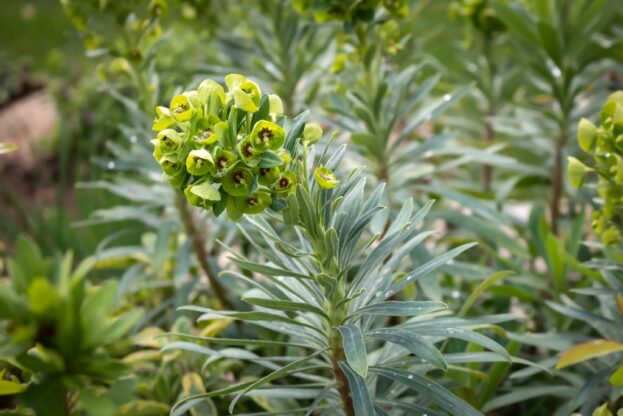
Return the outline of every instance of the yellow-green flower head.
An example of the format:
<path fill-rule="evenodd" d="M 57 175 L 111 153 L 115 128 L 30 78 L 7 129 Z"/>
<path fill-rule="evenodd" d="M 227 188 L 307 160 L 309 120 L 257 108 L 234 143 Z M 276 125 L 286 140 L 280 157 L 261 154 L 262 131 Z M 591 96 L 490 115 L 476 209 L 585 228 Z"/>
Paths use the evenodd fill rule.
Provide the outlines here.
<path fill-rule="evenodd" d="M 305 125 L 303 133 L 303 143 L 309 145 L 307 146 L 314 144 L 320 140 L 323 134 L 323 130 L 318 124 L 314 123 L 309 123 Z"/>
<path fill-rule="evenodd" d="M 280 171 L 279 167 L 274 166 L 269 168 L 259 168 L 257 174 L 258 172 L 259 181 L 258 179 L 259 184 L 264 186 L 269 187 L 278 179 L 280 175 Z"/>
<path fill-rule="evenodd" d="M 226 174 L 222 181 L 222 185 L 224 189 L 229 195 L 236 196 L 246 196 L 250 191 L 253 183 L 254 177 L 253 173 L 249 169 L 242 166 L 236 166 Z"/>
<path fill-rule="evenodd" d="M 215 188 L 213 184 L 206 180 L 201 182 L 189 185 L 184 189 L 184 193 L 191 205 L 203 208 L 207 208 L 209 207 L 221 199 L 219 191 Z"/>
<path fill-rule="evenodd" d="M 277 195 L 282 196 L 286 196 L 291 193 L 295 191 L 297 183 L 296 175 L 291 170 L 282 172 L 277 181 L 273 183 L 272 189 Z"/>
<path fill-rule="evenodd" d="M 573 187 L 580 187 L 589 173 L 596 172 L 595 178 L 596 191 L 601 205 L 593 214 L 593 228 L 604 244 L 609 245 L 617 243 L 622 245 L 621 232 L 623 228 L 623 97 L 623 92 L 616 92 L 610 96 L 600 112 L 600 125 L 596 126 L 586 119 L 581 120 L 578 127 L 578 143 L 581 149 L 592 156 L 592 166 L 588 166 L 574 158 L 569 157 L 568 175 Z"/>
<path fill-rule="evenodd" d="M 314 177 L 319 186 L 326 189 L 331 189 L 338 185 L 339 183 L 333 172 L 329 169 L 324 167 L 318 167 L 314 173 Z"/>
<path fill-rule="evenodd" d="M 236 209 L 241 212 L 245 214 L 256 214 L 261 212 L 265 210 L 272 203 L 272 199 L 270 193 L 263 191 L 258 191 L 249 196 L 242 196 L 234 198 L 234 204 Z"/>
<path fill-rule="evenodd" d="M 214 161 L 212 156 L 210 152 L 205 149 L 198 149 L 190 152 L 186 160 L 186 169 L 191 175 L 198 176 L 206 175 L 208 173 L 214 168 Z"/>
<path fill-rule="evenodd" d="M 215 152 L 214 159 L 215 172 L 216 176 L 223 176 L 237 161 L 235 153 L 229 151 L 222 148 L 217 148 Z"/>
<path fill-rule="evenodd" d="M 177 131 L 170 129 L 166 129 L 159 132 L 155 141 L 155 145 L 158 147 L 159 151 L 163 154 L 167 154 L 171 153 L 176 152 L 182 142 L 182 138 Z"/>
<path fill-rule="evenodd" d="M 255 149 L 260 151 L 269 150 L 276 150 L 283 146 L 285 139 L 285 132 L 283 128 L 277 124 L 266 120 L 259 120 L 254 126 L 249 139 L 252 145 Z"/>
<path fill-rule="evenodd" d="M 194 114 L 194 110 L 192 106 L 189 97 L 185 95 L 177 95 L 172 99 L 169 107 L 171 116 L 178 122 L 188 121 Z"/>
<path fill-rule="evenodd" d="M 228 88 L 228 93 L 233 97 L 236 108 L 246 112 L 256 112 L 259 108 L 261 97 L 261 91 L 259 86 L 255 83 L 238 74 L 230 74 L 225 77 L 225 81 Z"/>

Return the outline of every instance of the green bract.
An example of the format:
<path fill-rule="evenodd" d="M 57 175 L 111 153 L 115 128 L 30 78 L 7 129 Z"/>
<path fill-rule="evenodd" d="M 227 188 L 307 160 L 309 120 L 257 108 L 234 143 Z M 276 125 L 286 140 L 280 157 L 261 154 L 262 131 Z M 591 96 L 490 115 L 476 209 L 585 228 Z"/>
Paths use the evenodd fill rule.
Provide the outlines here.
<path fill-rule="evenodd" d="M 194 184 L 187 186 L 184 192 L 190 204 L 194 206 L 206 208 L 210 206 L 221 199 L 219 191 L 208 181 L 205 181 L 200 183 Z"/>

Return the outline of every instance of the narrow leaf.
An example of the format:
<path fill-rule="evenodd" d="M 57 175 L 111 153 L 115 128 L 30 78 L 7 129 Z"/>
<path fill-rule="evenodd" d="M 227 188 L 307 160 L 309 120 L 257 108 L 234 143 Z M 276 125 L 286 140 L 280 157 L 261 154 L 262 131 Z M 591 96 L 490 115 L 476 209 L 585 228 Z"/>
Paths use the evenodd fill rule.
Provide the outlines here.
<path fill-rule="evenodd" d="M 368 366 L 366 350 L 364 340 L 360 328 L 354 325 L 339 326 L 338 329 L 342 337 L 342 344 L 346 358 L 350 366 L 356 373 L 365 378 L 367 374 Z"/>

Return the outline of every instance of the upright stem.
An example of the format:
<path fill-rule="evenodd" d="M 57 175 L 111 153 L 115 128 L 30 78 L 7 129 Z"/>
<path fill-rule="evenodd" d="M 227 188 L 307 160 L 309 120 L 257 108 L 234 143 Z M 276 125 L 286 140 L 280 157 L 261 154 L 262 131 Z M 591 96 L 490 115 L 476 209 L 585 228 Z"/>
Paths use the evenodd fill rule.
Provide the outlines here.
<path fill-rule="evenodd" d="M 340 336 L 338 332 L 334 330 L 332 340 L 332 353 L 331 360 L 332 368 L 337 384 L 337 388 L 341 398 L 346 416 L 355 416 L 355 413 L 349 386 L 348 379 L 339 365 L 339 362 L 345 360 L 343 348 L 341 347 Z"/>
<path fill-rule="evenodd" d="M 335 328 L 341 325 L 345 317 L 345 312 L 344 305 L 338 308 L 334 307 L 337 303 L 344 298 L 345 294 L 344 286 L 341 282 L 334 291 L 328 297 L 325 310 L 329 318 L 327 322 L 326 330 L 331 352 L 330 360 L 333 374 L 337 383 L 337 389 L 341 398 L 346 416 L 355 416 L 354 408 L 352 398 L 350 394 L 350 386 L 347 377 L 339 365 L 340 362 L 345 360 L 345 354 L 342 345 L 341 333 Z"/>
<path fill-rule="evenodd" d="M 227 291 L 215 275 L 210 266 L 208 260 L 209 255 L 205 247 L 205 237 L 197 227 L 191 211 L 182 193 L 177 191 L 176 196 L 181 218 L 187 234 L 191 237 L 193 250 L 198 260 L 200 266 L 207 277 L 213 290 L 220 302 L 222 306 L 229 309 L 233 309 L 234 307 L 227 297 Z"/>
<path fill-rule="evenodd" d="M 563 194 L 563 153 L 567 138 L 567 123 L 564 119 L 561 126 L 560 136 L 557 139 L 555 144 L 554 167 L 551 186 L 550 215 L 551 219 L 551 228 L 553 233 L 557 236 L 559 230 L 558 225 L 560 215 L 562 192 Z"/>
<path fill-rule="evenodd" d="M 483 48 L 486 61 L 488 66 L 489 84 L 488 105 L 485 123 L 485 133 L 484 140 L 487 145 L 489 145 L 493 142 L 495 135 L 495 131 L 491 123 L 488 118 L 494 115 L 495 109 L 494 73 L 495 71 L 492 60 L 491 47 L 492 40 L 490 35 L 485 35 Z M 491 191 L 491 187 L 493 174 L 493 165 L 485 164 L 482 169 L 483 181 L 483 190 L 487 192 Z"/>
<path fill-rule="evenodd" d="M 345 374 L 339 366 L 336 358 L 332 357 L 331 359 L 334 375 L 338 383 L 338 391 L 340 395 L 341 399 L 343 403 L 346 416 L 355 416 L 354 408 L 348 385 L 348 381 Z"/>
<path fill-rule="evenodd" d="M 487 192 L 491 191 L 491 187 L 493 174 L 493 167 L 489 164 L 485 164 L 483 167 L 483 191 Z M 489 121 L 485 121 L 485 135 L 484 137 L 485 143 L 490 144 L 493 142 L 495 134 L 493 127 Z M 489 117 L 494 113 L 490 110 L 487 115 Z"/>

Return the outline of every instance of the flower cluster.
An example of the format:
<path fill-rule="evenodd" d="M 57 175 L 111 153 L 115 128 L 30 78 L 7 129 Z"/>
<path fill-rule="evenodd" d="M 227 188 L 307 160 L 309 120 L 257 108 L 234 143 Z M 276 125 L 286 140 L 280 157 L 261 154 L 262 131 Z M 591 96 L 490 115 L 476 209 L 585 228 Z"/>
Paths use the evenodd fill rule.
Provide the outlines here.
<path fill-rule="evenodd" d="M 298 180 L 292 169 L 292 152 L 285 149 L 286 139 L 282 102 L 278 96 L 263 94 L 256 83 L 238 74 L 230 74 L 225 77 L 227 91 L 218 83 L 212 80 L 202 81 L 197 90 L 187 91 L 172 98 L 169 107 L 157 107 L 153 129 L 158 132 L 154 144 L 154 158 L 158 161 L 170 183 L 183 190 L 190 204 L 207 209 L 212 209 L 217 216 L 225 209 L 231 219 L 238 219 L 244 214 L 257 214 L 272 205 L 283 205 L 278 202 L 295 191 Z M 309 124 L 299 133 L 305 144 L 312 144 L 322 137 L 322 130 L 317 124 Z"/>
<path fill-rule="evenodd" d="M 586 119 L 581 119 L 578 130 L 578 140 L 580 148 L 585 152 L 592 155 L 594 162 L 591 168 L 575 158 L 570 157 L 568 171 L 570 180 L 573 186 L 577 188 L 581 186 L 588 175 L 594 175 L 598 176 L 597 192 L 600 199 L 601 209 L 593 213 L 593 227 L 604 243 L 608 245 L 621 241 L 621 229 L 623 225 L 623 90 L 611 95 L 601 110 L 599 128 Z"/>
<path fill-rule="evenodd" d="M 486 36 L 489 37 L 495 32 L 501 32 L 505 30 L 505 25 L 495 14 L 489 0 L 459 0 L 459 1 L 452 3 L 450 10 L 451 17 L 462 17 L 468 20 L 471 25 Z"/>
<path fill-rule="evenodd" d="M 383 8 L 392 15 L 397 16 L 405 16 L 408 12 L 407 0 L 363 0 L 359 1 L 343 0 L 293 0 L 294 8 L 301 14 L 305 14 L 310 13 L 316 22 L 321 23 L 332 21 L 342 21 L 346 23 L 351 23 L 359 21 L 372 21 L 377 10 Z"/>

